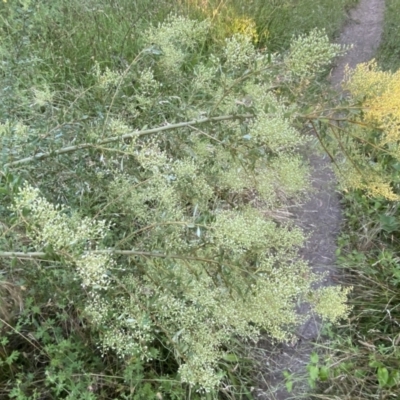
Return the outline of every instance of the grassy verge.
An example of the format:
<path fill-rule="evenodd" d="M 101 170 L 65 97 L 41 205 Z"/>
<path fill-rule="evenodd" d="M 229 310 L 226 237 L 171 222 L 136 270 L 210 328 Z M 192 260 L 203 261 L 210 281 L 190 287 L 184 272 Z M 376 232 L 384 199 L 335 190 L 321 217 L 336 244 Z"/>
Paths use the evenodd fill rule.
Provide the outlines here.
<path fill-rule="evenodd" d="M 400 32 L 399 28 L 400 24 L 400 0 L 386 0 L 385 22 L 381 46 L 380 47 L 377 55 L 377 59 L 384 69 L 389 69 L 394 71 L 400 68 Z"/>
<path fill-rule="evenodd" d="M 250 20 L 254 21 L 258 40 L 261 45 L 266 45 L 272 51 L 284 50 L 288 45 L 293 35 L 303 34 L 315 28 L 324 29 L 330 37 L 334 37 L 340 29 L 346 17 L 345 10 L 355 5 L 359 0 L 321 0 L 317 2 L 306 0 L 299 1 L 295 0 L 284 0 L 280 1 L 272 0 L 255 0 L 247 2 L 245 8 L 242 0 L 210 0 L 206 1 L 196 0 L 180 0 L 180 8 L 191 14 L 206 15 L 215 21 L 215 37 L 221 39 L 234 32 L 244 30 L 246 23 Z"/>
<path fill-rule="evenodd" d="M 346 195 L 343 200 L 345 212 L 345 225 L 339 241 L 339 261 L 343 271 L 340 279 L 342 283 L 354 287 L 350 302 L 354 309 L 346 325 L 332 331 L 328 328 L 327 333 L 330 339 L 324 345 L 328 355 L 325 364 L 318 366 L 330 372 L 318 377 L 323 381 L 318 399 L 386 399 L 397 398 L 400 388 L 400 272 L 399 209 L 398 204 L 391 204 L 382 200 L 370 200 L 358 191 Z"/>

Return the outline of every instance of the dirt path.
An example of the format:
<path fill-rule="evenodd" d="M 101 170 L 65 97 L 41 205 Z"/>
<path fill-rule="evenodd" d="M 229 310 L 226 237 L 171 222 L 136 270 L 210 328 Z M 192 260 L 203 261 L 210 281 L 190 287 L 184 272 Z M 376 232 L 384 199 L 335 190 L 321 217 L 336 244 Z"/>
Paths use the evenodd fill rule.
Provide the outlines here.
<path fill-rule="evenodd" d="M 308 157 L 312 172 L 313 193 L 310 200 L 292 210 L 298 224 L 309 237 L 306 244 L 301 253 L 304 258 L 308 260 L 314 271 L 329 273 L 324 285 L 333 285 L 333 276 L 335 272 L 335 261 L 336 239 L 339 232 L 341 217 L 341 211 L 338 196 L 335 189 L 335 177 L 328 158 L 315 154 Z M 314 342 L 320 334 L 321 324 L 318 319 L 311 318 L 298 329 L 297 333 L 298 339 L 296 343 L 272 346 L 268 341 L 260 341 L 259 348 L 267 355 L 263 362 L 265 368 L 261 373 L 262 389 L 257 390 L 254 398 L 265 400 L 284 400 L 305 398 L 308 390 L 306 366 L 309 362 Z M 344 78 L 344 71 L 347 64 L 353 69 L 358 63 L 372 59 L 381 39 L 385 0 L 360 0 L 357 6 L 349 12 L 349 17 L 337 42 L 346 45 L 353 44 L 353 48 L 343 57 L 337 60 L 335 66 L 332 70 L 330 79 L 333 86 L 340 92 L 340 84 Z M 283 371 L 289 371 L 293 376 L 293 389 L 291 393 L 287 392 L 283 375 Z M 300 313 L 305 314 L 308 310 L 306 306 L 301 306 Z"/>
<path fill-rule="evenodd" d="M 360 0 L 358 6 L 349 12 L 349 18 L 337 42 L 346 45 L 353 44 L 353 48 L 347 53 L 345 57 L 340 58 L 336 66 L 332 71 L 331 76 L 331 81 L 333 85 L 339 89 L 340 83 L 343 79 L 345 66 L 348 65 L 353 68 L 359 63 L 365 62 L 372 59 L 379 45 L 382 35 L 385 4 L 385 0 Z"/>

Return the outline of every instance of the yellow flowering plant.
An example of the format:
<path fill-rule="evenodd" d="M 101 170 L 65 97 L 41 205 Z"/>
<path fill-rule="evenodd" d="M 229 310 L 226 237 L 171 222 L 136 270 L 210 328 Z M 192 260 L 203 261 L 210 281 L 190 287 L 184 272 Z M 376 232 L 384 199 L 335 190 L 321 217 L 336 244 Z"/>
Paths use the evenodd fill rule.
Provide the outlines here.
<path fill-rule="evenodd" d="M 325 149 L 336 155 L 338 179 L 340 184 L 344 190 L 359 189 L 363 191 L 370 197 L 379 197 L 391 201 L 398 201 L 400 197 L 399 187 L 400 153 L 400 71 L 395 72 L 383 71 L 379 68 L 375 60 L 360 64 L 353 70 L 347 69 L 343 87 L 347 94 L 347 99 L 344 106 L 339 107 L 336 116 L 332 110 L 325 122 L 328 129 L 326 138 L 320 137 Z M 347 112 L 347 117 L 342 113 Z"/>

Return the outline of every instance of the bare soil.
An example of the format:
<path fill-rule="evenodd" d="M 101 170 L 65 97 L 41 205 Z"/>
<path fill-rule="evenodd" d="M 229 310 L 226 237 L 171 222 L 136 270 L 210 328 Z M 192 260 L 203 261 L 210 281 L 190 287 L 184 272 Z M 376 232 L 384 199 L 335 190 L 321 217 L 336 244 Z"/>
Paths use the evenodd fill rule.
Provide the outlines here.
<path fill-rule="evenodd" d="M 311 168 L 312 194 L 307 202 L 292 209 L 296 224 L 302 228 L 308 238 L 304 247 L 301 252 L 301 256 L 309 262 L 315 272 L 326 273 L 327 277 L 321 285 L 326 286 L 334 284 L 337 271 L 335 264 L 336 242 L 337 236 L 340 230 L 341 212 L 339 198 L 336 188 L 335 177 L 328 157 L 320 155 L 316 152 L 307 158 Z M 267 339 L 259 341 L 258 348 L 263 355 L 262 368 L 260 372 L 260 386 L 255 392 L 255 398 L 265 400 L 282 400 L 308 398 L 306 394 L 309 389 L 307 381 L 307 367 L 313 347 L 313 343 L 319 338 L 322 326 L 321 321 L 312 316 L 297 330 L 297 339 L 295 343 L 274 345 Z M 348 51 L 347 55 L 336 60 L 335 65 L 330 74 L 331 85 L 341 94 L 341 83 L 345 78 L 344 74 L 346 65 L 353 68 L 359 63 L 368 61 L 372 59 L 379 45 L 381 37 L 385 4 L 384 0 L 360 0 L 357 6 L 349 12 L 348 19 L 343 28 L 337 42 L 344 45 L 353 45 L 352 49 Z M 290 394 L 285 387 L 284 371 L 291 373 L 294 380 L 293 389 Z M 298 311 L 304 315 L 309 311 L 307 305 L 301 305 Z"/>
<path fill-rule="evenodd" d="M 383 24 L 385 4 L 385 0 L 360 0 L 359 4 L 349 12 L 349 17 L 338 39 L 338 43 L 345 45 L 353 45 L 353 47 L 345 56 L 338 59 L 336 65 L 333 69 L 331 75 L 331 82 L 333 86 L 340 90 L 340 84 L 344 77 L 345 66 L 347 65 L 351 68 L 355 68 L 356 65 L 360 63 L 370 61 L 373 57 L 380 43 L 383 30 Z"/>

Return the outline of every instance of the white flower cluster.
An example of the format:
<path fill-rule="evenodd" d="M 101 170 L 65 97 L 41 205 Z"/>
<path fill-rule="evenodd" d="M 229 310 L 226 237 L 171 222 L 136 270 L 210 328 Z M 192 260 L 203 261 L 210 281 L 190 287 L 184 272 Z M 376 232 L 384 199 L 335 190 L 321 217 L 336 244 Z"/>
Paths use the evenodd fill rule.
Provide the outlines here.
<path fill-rule="evenodd" d="M 201 172 L 198 163 L 191 159 L 188 158 L 176 161 L 173 165 L 174 181 L 174 185 L 179 192 L 184 193 L 186 198 L 201 203 L 207 203 L 209 199 L 213 196 L 214 192 L 213 188 L 208 184 L 205 178 L 205 174 Z"/>
<path fill-rule="evenodd" d="M 12 122 L 10 120 L 6 120 L 4 123 L 0 123 L 0 138 L 6 138 L 13 141 L 19 143 L 24 143 L 29 136 L 29 127 L 19 120 Z"/>
<path fill-rule="evenodd" d="M 70 259 L 74 264 L 81 279 L 83 287 L 94 289 L 104 289 L 108 287 L 109 281 L 109 270 L 114 264 L 110 254 L 97 254 L 92 252 L 87 248 L 89 242 L 95 242 L 103 239 L 107 232 L 108 228 L 104 221 L 93 221 L 87 217 L 81 218 L 77 215 L 68 215 L 67 210 L 61 206 L 55 206 L 41 197 L 38 189 L 25 184 L 13 206 L 13 210 L 22 215 L 27 208 L 31 212 L 23 219 L 29 225 L 28 234 L 35 244 L 41 249 L 50 245 L 54 251 L 68 250 Z"/>
<path fill-rule="evenodd" d="M 244 305 L 237 303 L 238 311 L 240 314 L 247 312 L 247 318 L 260 329 L 267 331 L 272 338 L 280 341 L 284 341 L 290 339 L 290 328 L 299 323 L 299 317 L 294 307 L 295 301 L 301 299 L 308 291 L 313 278 L 309 268 L 304 262 L 289 262 L 288 260 L 284 263 L 278 258 L 276 261 L 272 255 L 269 259 L 263 260 L 259 268 L 260 272 L 257 281 L 252 287 L 252 295 Z M 248 310 L 243 310 L 245 306 Z"/>
<path fill-rule="evenodd" d="M 226 45 L 224 51 L 224 55 L 226 59 L 224 66 L 229 70 L 234 71 L 242 70 L 245 67 L 249 67 L 250 63 L 255 60 L 256 55 L 256 51 L 250 37 L 242 34 L 235 34 L 230 38 L 226 39 Z"/>
<path fill-rule="evenodd" d="M 212 85 L 216 70 L 214 67 L 209 67 L 202 64 L 197 64 L 193 72 L 194 76 L 192 83 L 192 86 L 194 90 L 202 92 L 210 93 L 212 90 Z"/>
<path fill-rule="evenodd" d="M 302 245 L 303 237 L 299 229 L 295 229 L 289 230 L 283 227 L 278 227 L 272 220 L 266 220 L 256 209 L 248 208 L 242 212 L 232 211 L 223 211 L 217 214 L 215 223 L 213 225 L 213 239 L 216 245 L 221 246 L 236 254 L 243 254 L 249 251 L 261 251 L 265 252 L 274 251 L 282 247 L 288 249 L 294 246 Z"/>
<path fill-rule="evenodd" d="M 218 214 L 214 226 L 214 239 L 217 244 L 238 253 L 243 253 L 256 248 L 260 249 L 266 246 L 266 238 L 271 235 L 274 229 L 274 224 L 270 221 L 263 221 L 255 210 L 248 209 L 247 212 L 243 212 L 238 215 L 236 212 L 229 211 L 225 211 Z"/>
<path fill-rule="evenodd" d="M 33 95 L 33 105 L 41 107 L 45 106 L 51 103 L 54 97 L 55 93 L 51 91 L 49 87 L 47 85 L 42 85 L 40 88 L 36 88 L 36 87 L 32 89 Z"/>
<path fill-rule="evenodd" d="M 211 23 L 207 20 L 200 22 L 182 17 L 183 16 L 170 15 L 164 23 L 158 25 L 158 27 L 153 27 L 145 31 L 143 37 L 147 44 L 153 46 L 158 46 L 162 52 L 160 63 L 163 71 L 166 75 L 171 74 L 174 76 L 179 72 L 179 68 L 185 60 L 188 51 L 194 50 L 198 44 L 206 39 Z"/>
<path fill-rule="evenodd" d="M 285 62 L 291 74 L 295 77 L 306 78 L 320 71 L 325 66 L 331 62 L 334 57 L 344 53 L 347 49 L 338 44 L 331 44 L 328 37 L 325 33 L 326 32 L 315 29 L 307 35 L 301 35 L 297 38 L 292 40 L 289 53 L 285 60 Z"/>
<path fill-rule="evenodd" d="M 140 223 L 149 224 L 160 222 L 167 220 L 181 220 L 183 216 L 182 210 L 179 206 L 179 199 L 176 192 L 170 183 L 161 175 L 156 175 L 148 179 L 145 186 L 137 185 L 135 181 L 124 175 L 118 175 L 110 185 L 110 193 L 114 198 L 116 203 L 123 211 L 127 213 Z"/>
<path fill-rule="evenodd" d="M 153 105 L 156 98 L 159 93 L 159 91 L 161 84 L 155 79 L 154 74 L 151 68 L 147 68 L 140 72 L 138 79 L 138 89 L 135 95 L 135 102 L 132 103 L 131 107 L 132 111 L 137 113 L 138 108 L 143 112 Z"/>
<path fill-rule="evenodd" d="M 283 195 L 285 200 L 289 198 L 297 198 L 305 194 L 310 189 L 309 169 L 304 163 L 301 157 L 297 155 L 282 154 L 278 157 L 273 158 L 270 163 L 262 168 L 258 171 L 257 188 L 261 198 L 272 203 Z"/>
<path fill-rule="evenodd" d="M 159 173 L 165 166 L 170 164 L 170 160 L 167 154 L 161 150 L 156 144 L 152 143 L 148 143 L 139 151 L 135 154 L 137 159 L 141 166 L 147 170 L 151 171 L 155 173 Z"/>
<path fill-rule="evenodd" d="M 109 274 L 108 272 L 113 262 L 110 255 L 104 254 L 95 254 L 89 252 L 77 258 L 75 262 L 77 269 L 78 274 L 79 274 L 82 281 L 82 287 L 88 288 L 99 289 L 104 289 L 108 287 L 109 283 Z"/>
<path fill-rule="evenodd" d="M 100 65 L 96 61 L 95 64 L 93 68 L 93 74 L 95 77 L 100 88 L 105 90 L 113 87 L 118 85 L 121 81 L 122 77 L 122 73 L 110 70 L 110 68 L 106 67 L 104 71 L 101 71 Z"/>
<path fill-rule="evenodd" d="M 268 148 L 270 150 L 276 153 L 286 152 L 294 149 L 300 146 L 304 141 L 302 137 L 290 123 L 290 122 L 278 113 L 272 114 L 268 114 L 264 112 L 259 112 L 257 117 L 251 125 L 249 133 L 251 137 L 258 141 L 261 144 L 265 144 Z"/>
<path fill-rule="evenodd" d="M 138 80 L 140 85 L 141 93 L 147 96 L 152 95 L 160 88 L 160 82 L 159 82 L 155 79 L 154 74 L 151 68 L 148 68 L 141 71 L 140 72 Z"/>
<path fill-rule="evenodd" d="M 351 309 L 347 302 L 348 294 L 352 291 L 352 287 L 344 288 L 340 286 L 330 286 L 319 289 L 312 294 L 312 303 L 314 311 L 324 319 L 332 323 L 336 323 L 346 315 L 348 314 Z"/>
<path fill-rule="evenodd" d="M 214 287 L 210 278 L 199 265 L 193 265 L 199 275 L 195 282 L 191 273 L 187 273 L 187 266 L 175 269 L 176 277 L 182 281 L 182 285 L 185 289 L 181 296 L 175 296 L 169 292 L 163 291 L 157 300 L 157 305 L 159 320 L 164 328 L 171 332 L 171 336 L 181 354 L 177 357 L 183 360 L 179 370 L 182 381 L 206 391 L 210 391 L 219 385 L 222 375 L 218 368 L 218 360 L 222 357 L 221 345 L 228 340 L 231 333 L 239 333 L 233 325 L 235 312 L 229 302 L 229 293 L 224 293 Z M 247 320 L 242 315 L 240 325 L 247 325 Z"/>
<path fill-rule="evenodd" d="M 146 296 L 143 296 L 142 283 L 137 280 L 134 276 L 129 274 L 124 277 L 124 288 L 129 290 L 128 294 L 119 292 L 118 296 L 114 291 L 112 296 L 105 297 L 95 293 L 90 296 L 86 305 L 85 311 L 95 325 L 100 326 L 106 326 L 107 330 L 103 331 L 101 335 L 102 339 L 101 346 L 104 352 L 108 349 L 114 350 L 121 358 L 127 356 L 137 356 L 143 359 L 150 360 L 152 356 L 148 345 L 154 340 L 154 326 L 144 305 Z M 108 291 L 112 291 L 111 286 Z"/>
<path fill-rule="evenodd" d="M 23 211 L 27 209 L 31 212 L 26 219 L 31 229 L 28 233 L 33 241 L 42 248 L 50 244 L 55 251 L 66 249 L 79 252 L 84 249 L 90 240 L 101 240 L 105 235 L 107 231 L 107 227 L 105 221 L 94 221 L 87 217 L 83 218 L 76 214 L 68 215 L 67 210 L 62 206 L 55 206 L 44 199 L 40 195 L 39 189 L 26 185 L 21 190 L 12 207 L 13 210 L 22 215 Z"/>
<path fill-rule="evenodd" d="M 121 136 L 128 133 L 132 132 L 132 128 L 126 124 L 124 120 L 119 118 L 110 118 L 108 122 L 108 130 L 110 135 L 113 136 Z"/>
<path fill-rule="evenodd" d="M 212 167 L 212 171 L 218 179 L 218 186 L 219 188 L 233 192 L 241 192 L 248 188 L 251 188 L 254 184 L 252 177 L 240 162 L 239 160 L 233 158 L 231 154 L 225 148 L 220 147 L 215 149 L 214 156 L 215 163 Z"/>

